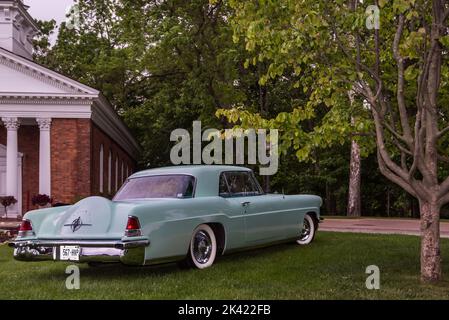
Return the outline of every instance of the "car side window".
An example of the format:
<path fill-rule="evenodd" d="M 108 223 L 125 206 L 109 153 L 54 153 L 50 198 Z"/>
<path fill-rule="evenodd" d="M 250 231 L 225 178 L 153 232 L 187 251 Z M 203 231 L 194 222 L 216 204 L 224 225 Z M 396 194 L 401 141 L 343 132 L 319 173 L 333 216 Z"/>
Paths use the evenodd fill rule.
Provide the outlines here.
<path fill-rule="evenodd" d="M 223 197 L 229 197 L 230 195 L 230 194 L 227 182 L 224 174 L 223 172 L 220 176 L 219 181 L 219 195 Z"/>
<path fill-rule="evenodd" d="M 232 197 L 245 196 L 252 196 L 261 194 L 259 187 L 255 182 L 250 172 L 226 172 L 225 175 L 227 183 L 229 187 L 229 192 Z"/>
<path fill-rule="evenodd" d="M 263 189 L 259 183 L 253 172 L 251 173 L 251 177 L 255 186 L 256 190 L 260 193 L 258 194 L 265 194 L 264 190 Z"/>
<path fill-rule="evenodd" d="M 183 196 L 185 198 L 192 198 L 194 193 L 194 180 L 192 179 L 191 178 L 188 182 L 188 184 L 185 190 L 185 192 Z"/>

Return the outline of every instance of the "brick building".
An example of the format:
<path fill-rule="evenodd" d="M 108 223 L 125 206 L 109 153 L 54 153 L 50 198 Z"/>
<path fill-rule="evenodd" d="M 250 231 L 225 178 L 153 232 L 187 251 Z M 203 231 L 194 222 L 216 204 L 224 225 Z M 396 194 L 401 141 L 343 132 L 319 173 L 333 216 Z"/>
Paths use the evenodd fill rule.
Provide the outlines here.
<path fill-rule="evenodd" d="M 138 146 L 129 131 L 109 103 L 100 92 L 37 64 L 32 61 L 32 39 L 38 30 L 34 21 L 27 12 L 27 7 L 18 0 L 0 0 L 0 192 L 0 196 L 14 196 L 19 202 L 8 210 L 8 216 L 19 215 L 33 208 L 31 201 L 32 196 L 38 194 L 49 194 L 56 202 L 71 203 L 83 197 L 96 194 L 109 195 L 114 193 L 135 169 Z"/>

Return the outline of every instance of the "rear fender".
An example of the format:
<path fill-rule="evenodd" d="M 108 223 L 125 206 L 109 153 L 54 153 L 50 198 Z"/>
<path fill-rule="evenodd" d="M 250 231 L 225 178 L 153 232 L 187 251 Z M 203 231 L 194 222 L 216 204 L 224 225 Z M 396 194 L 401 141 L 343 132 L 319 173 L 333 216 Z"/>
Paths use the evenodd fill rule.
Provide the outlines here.
<path fill-rule="evenodd" d="M 56 217 L 68 210 L 72 206 L 60 206 L 62 207 L 57 207 L 33 210 L 26 213 L 23 218 L 25 220 L 30 220 L 34 231 L 37 237 L 42 231 L 42 227 L 50 223 L 56 219 Z"/>

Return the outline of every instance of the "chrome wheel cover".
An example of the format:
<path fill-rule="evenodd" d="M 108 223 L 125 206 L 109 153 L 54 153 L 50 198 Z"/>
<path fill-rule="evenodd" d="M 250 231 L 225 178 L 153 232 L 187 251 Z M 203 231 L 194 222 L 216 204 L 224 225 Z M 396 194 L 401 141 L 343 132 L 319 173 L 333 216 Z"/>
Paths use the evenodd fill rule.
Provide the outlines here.
<path fill-rule="evenodd" d="M 301 241 L 307 241 L 311 234 L 311 227 L 308 219 L 306 218 L 304 218 L 303 227 L 302 232 L 299 239 Z"/>
<path fill-rule="evenodd" d="M 207 263 L 209 260 L 211 256 L 212 252 L 212 241 L 210 237 L 206 231 L 200 230 L 195 234 L 193 244 L 193 254 L 194 258 L 198 263 L 203 264 Z"/>

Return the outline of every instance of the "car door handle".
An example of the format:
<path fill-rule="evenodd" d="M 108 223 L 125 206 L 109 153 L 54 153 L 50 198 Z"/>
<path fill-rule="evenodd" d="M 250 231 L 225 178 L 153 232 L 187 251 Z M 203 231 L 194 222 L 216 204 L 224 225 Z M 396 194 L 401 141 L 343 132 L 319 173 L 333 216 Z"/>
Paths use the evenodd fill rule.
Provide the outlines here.
<path fill-rule="evenodd" d="M 240 203 L 243 204 L 241 205 L 245 207 L 249 205 L 251 202 L 247 201 L 245 202 Z"/>

